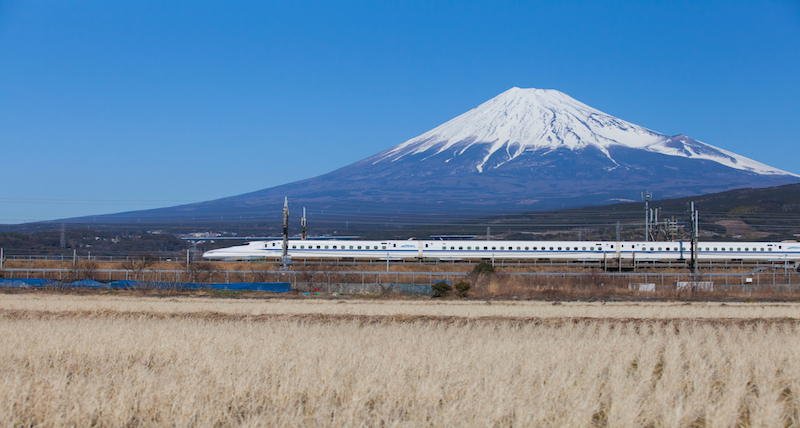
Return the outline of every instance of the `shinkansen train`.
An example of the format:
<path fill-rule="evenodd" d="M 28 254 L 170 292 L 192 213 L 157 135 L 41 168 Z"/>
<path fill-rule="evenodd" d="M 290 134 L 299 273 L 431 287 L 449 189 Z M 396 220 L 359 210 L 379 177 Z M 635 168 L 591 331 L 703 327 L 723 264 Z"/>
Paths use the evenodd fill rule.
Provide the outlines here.
<path fill-rule="evenodd" d="M 592 261 L 619 260 L 624 261 L 678 261 L 691 259 L 691 242 L 625 242 L 603 241 L 488 241 L 466 240 L 394 240 L 378 241 L 356 240 L 289 240 L 287 252 L 293 259 L 318 260 L 439 260 L 444 261 L 515 260 Z M 698 261 L 777 261 L 796 263 L 800 262 L 800 243 L 792 242 L 699 242 L 697 250 Z M 252 241 L 243 245 L 211 250 L 204 253 L 203 257 L 210 260 L 280 260 L 282 253 L 283 241 Z"/>

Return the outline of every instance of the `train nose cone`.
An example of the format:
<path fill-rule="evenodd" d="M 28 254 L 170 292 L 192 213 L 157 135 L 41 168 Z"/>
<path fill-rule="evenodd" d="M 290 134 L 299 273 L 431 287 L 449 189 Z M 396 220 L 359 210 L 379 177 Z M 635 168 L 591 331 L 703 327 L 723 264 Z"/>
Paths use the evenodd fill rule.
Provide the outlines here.
<path fill-rule="evenodd" d="M 202 256 L 203 258 L 207 258 L 209 259 L 213 257 L 215 253 L 216 250 L 210 250 L 205 252 L 204 252 Z"/>

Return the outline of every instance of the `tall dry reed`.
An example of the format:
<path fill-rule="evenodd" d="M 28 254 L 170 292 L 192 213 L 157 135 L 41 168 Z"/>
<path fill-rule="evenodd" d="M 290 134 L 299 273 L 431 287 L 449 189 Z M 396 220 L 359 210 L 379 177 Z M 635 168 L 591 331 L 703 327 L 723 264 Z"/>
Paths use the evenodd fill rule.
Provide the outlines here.
<path fill-rule="evenodd" d="M 4 426 L 607 426 L 787 426 L 800 424 L 800 343 L 795 320 L 766 322 L 750 319 L 743 322 L 692 319 L 651 321 L 556 319 L 552 322 L 524 322 L 501 318 L 419 319 L 401 322 L 389 319 L 333 318 L 322 312 L 298 318 L 221 317 L 211 313 L 173 311 L 171 317 L 152 311 L 119 311 L 106 307 L 84 312 L 60 311 L 54 306 L 45 311 L 4 309 L 0 314 L 0 418 Z M 426 305 L 432 316 L 442 305 Z"/>

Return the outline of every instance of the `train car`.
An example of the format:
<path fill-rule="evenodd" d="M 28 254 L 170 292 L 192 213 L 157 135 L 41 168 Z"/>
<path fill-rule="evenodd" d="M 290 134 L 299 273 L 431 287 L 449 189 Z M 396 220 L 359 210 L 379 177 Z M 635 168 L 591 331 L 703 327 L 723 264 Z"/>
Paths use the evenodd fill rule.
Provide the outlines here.
<path fill-rule="evenodd" d="M 287 251 L 293 259 L 316 260 L 437 260 L 445 261 L 514 260 L 595 261 L 619 260 L 624 261 L 683 261 L 691 258 L 691 243 L 683 241 L 667 242 L 561 241 L 488 241 L 466 240 L 389 240 L 379 241 L 357 240 L 289 240 Z M 697 250 L 697 261 L 776 261 L 797 263 L 800 259 L 800 244 L 785 242 L 699 242 Z M 281 258 L 283 242 L 278 240 L 249 242 L 243 245 L 206 251 L 202 257 L 211 260 L 277 260 Z"/>

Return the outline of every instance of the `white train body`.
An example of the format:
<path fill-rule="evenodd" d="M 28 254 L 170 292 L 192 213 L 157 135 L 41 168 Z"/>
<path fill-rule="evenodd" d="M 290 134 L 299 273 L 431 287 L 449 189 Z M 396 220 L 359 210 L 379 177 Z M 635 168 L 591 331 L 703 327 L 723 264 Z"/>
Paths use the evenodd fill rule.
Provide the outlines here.
<path fill-rule="evenodd" d="M 484 241 L 462 240 L 392 240 L 378 241 L 356 240 L 339 241 L 335 240 L 289 240 L 288 253 L 293 259 L 322 260 L 346 259 L 363 260 L 484 260 L 488 259 L 503 260 L 601 261 L 605 260 L 670 261 L 686 260 L 691 258 L 691 242 L 624 242 L 602 241 Z M 697 255 L 699 261 L 800 261 L 800 243 L 788 242 L 699 242 Z M 210 260 L 279 260 L 282 253 L 282 240 L 269 241 L 254 241 L 243 245 L 207 251 L 202 256 Z"/>

